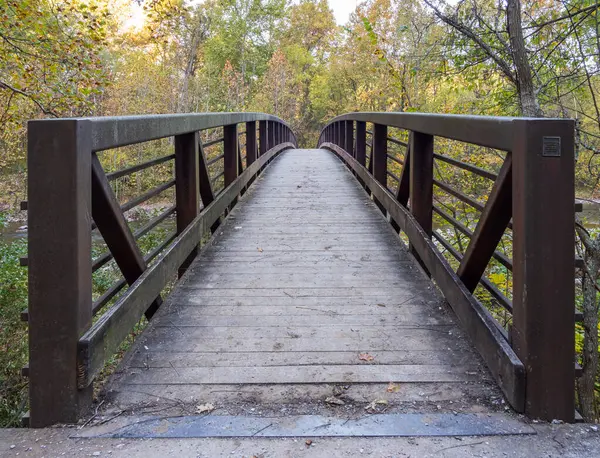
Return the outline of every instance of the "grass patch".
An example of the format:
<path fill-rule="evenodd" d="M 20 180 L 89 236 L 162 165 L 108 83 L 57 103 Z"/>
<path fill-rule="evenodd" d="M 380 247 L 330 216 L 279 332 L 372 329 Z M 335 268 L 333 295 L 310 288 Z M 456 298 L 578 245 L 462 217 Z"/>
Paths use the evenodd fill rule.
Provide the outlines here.
<path fill-rule="evenodd" d="M 27 394 L 28 384 L 27 379 L 21 376 L 21 368 L 28 363 L 28 350 L 27 327 L 20 319 L 20 314 L 27 306 L 27 269 L 19 266 L 19 258 L 27 255 L 27 240 L 20 239 L 12 242 L 0 242 L 0 427 L 10 427 L 19 426 L 21 416 L 27 409 Z"/>

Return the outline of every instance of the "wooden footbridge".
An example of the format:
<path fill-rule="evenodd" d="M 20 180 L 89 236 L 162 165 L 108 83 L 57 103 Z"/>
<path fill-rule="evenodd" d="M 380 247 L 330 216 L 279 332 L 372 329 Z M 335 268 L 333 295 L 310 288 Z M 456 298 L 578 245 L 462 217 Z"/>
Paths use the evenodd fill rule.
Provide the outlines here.
<path fill-rule="evenodd" d="M 274 116 L 252 113 L 223 113 L 31 121 L 29 125 L 29 309 L 24 313 L 30 336 L 30 425 L 35 427 L 76 422 L 91 410 L 94 384 L 145 314 L 149 321 L 100 395 L 126 413 L 162 412 L 192 416 L 220 409 L 231 416 L 263 410 L 271 416 L 329 414 L 336 412 L 453 415 L 503 412 L 503 402 L 535 419 L 573 421 L 575 384 L 574 327 L 574 127 L 572 121 L 394 113 L 352 113 L 334 119 L 323 130 L 316 149 L 299 149 L 291 127 Z M 173 153 L 123 169 L 105 171 L 101 152 L 160 139 Z M 122 177 L 175 162 L 165 181 L 127 202 L 120 202 L 111 184 Z M 497 174 L 443 154 L 436 146 L 447 141 L 493 150 L 502 163 Z M 491 192 L 484 204 L 436 176 L 437 163 L 458 168 L 478 180 L 489 180 Z M 169 194 L 174 188 L 174 204 L 137 229 L 127 221 L 126 212 L 151 199 Z M 434 200 L 434 190 L 463 203 L 479 215 L 474 231 Z M 512 300 L 486 277 L 492 259 L 511 271 Z M 149 254 L 141 251 L 137 240 L 173 219 L 176 227 Z M 99 294 L 94 290 L 93 274 L 113 262 L 123 277 Z M 434 226 L 435 217 L 441 217 L 468 239 L 461 252 Z M 507 318 L 503 323 L 480 301 L 482 289 Z M 100 234 L 107 252 L 92 257 L 93 234 Z M 507 235 L 512 242 L 512 259 L 496 250 Z"/>

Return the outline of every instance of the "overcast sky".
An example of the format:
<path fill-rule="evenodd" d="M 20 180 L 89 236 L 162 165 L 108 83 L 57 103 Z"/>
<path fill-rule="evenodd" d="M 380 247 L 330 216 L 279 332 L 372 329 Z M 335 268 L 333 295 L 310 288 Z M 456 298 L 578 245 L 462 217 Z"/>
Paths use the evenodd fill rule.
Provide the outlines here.
<path fill-rule="evenodd" d="M 336 19 L 337 23 L 340 25 L 346 24 L 348 20 L 351 13 L 354 12 L 358 4 L 360 3 L 359 0 L 329 0 L 330 7 L 333 9 Z"/>
<path fill-rule="evenodd" d="M 357 6 L 362 0 L 327 0 L 335 15 L 336 20 L 339 25 L 343 25 L 348 22 L 350 14 L 355 11 Z M 141 26 L 143 23 L 143 14 L 141 6 L 135 2 L 131 2 L 131 17 L 126 23 L 130 25 Z M 197 4 L 202 3 L 203 0 L 190 0 L 190 4 Z"/>

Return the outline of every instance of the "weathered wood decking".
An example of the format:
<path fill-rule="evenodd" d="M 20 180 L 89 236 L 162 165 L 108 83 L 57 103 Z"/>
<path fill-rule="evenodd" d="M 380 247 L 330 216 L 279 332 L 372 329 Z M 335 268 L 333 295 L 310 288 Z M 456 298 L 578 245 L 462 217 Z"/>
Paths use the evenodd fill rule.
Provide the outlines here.
<path fill-rule="evenodd" d="M 195 413 L 197 404 L 212 403 L 218 409 L 232 414 L 265 412 L 302 413 L 362 412 L 372 401 L 387 400 L 390 404 L 376 403 L 376 409 L 392 412 L 432 412 L 445 411 L 480 412 L 493 410 L 492 401 L 501 402 L 500 394 L 448 308 L 359 183 L 333 154 L 323 150 L 290 150 L 278 157 L 243 197 L 210 244 L 195 261 L 108 386 L 108 405 L 138 414 L 160 412 Z M 345 404 L 333 407 L 324 400 L 334 395 Z"/>

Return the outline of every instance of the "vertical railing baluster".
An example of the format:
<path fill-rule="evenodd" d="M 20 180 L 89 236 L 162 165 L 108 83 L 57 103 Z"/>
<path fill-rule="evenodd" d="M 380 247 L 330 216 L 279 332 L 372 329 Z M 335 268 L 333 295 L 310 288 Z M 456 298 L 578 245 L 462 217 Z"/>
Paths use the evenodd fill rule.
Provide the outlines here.
<path fill-rule="evenodd" d="M 224 186 L 227 187 L 239 176 L 238 164 L 238 139 L 237 124 L 224 126 Z"/>
<path fill-rule="evenodd" d="M 371 149 L 369 157 L 368 165 L 367 166 L 369 173 L 373 174 L 373 160 L 374 140 L 373 136 L 374 130 L 374 124 L 372 124 L 372 128 L 371 143 Z"/>
<path fill-rule="evenodd" d="M 356 123 L 356 147 L 355 152 L 356 158 L 359 163 L 364 166 L 366 165 L 366 122 L 358 121 Z"/>
<path fill-rule="evenodd" d="M 339 135 L 339 122 L 335 122 L 334 125 L 334 138 L 333 143 L 338 146 L 340 146 Z"/>
<path fill-rule="evenodd" d="M 259 157 L 265 154 L 268 150 L 268 148 L 267 121 L 259 121 Z"/>
<path fill-rule="evenodd" d="M 340 133 L 339 136 L 339 145 L 342 149 L 346 150 L 346 122 L 344 121 L 340 121 L 339 124 Z"/>
<path fill-rule="evenodd" d="M 257 158 L 257 149 L 256 126 L 256 121 L 246 122 L 246 167 L 250 166 Z"/>
<path fill-rule="evenodd" d="M 410 209 L 412 214 L 428 236 L 432 235 L 433 187 L 433 148 L 434 140 L 432 135 L 425 134 L 417 132 L 413 132 L 412 136 L 410 170 L 410 201 L 411 205 Z"/>
<path fill-rule="evenodd" d="M 371 161 L 373 166 L 373 177 L 385 188 L 387 188 L 387 135 L 388 129 L 387 125 L 375 124 L 373 126 L 373 136 L 372 140 L 373 144 L 373 149 Z M 386 210 L 380 202 L 375 199 L 375 202 L 383 213 L 387 214 Z"/>
<path fill-rule="evenodd" d="M 174 142 L 175 148 L 175 168 L 176 190 L 176 217 L 177 233 L 181 234 L 196 217 L 198 214 L 200 205 L 199 198 L 200 194 L 199 185 L 199 136 L 197 132 L 175 136 Z M 179 268 L 179 275 L 182 276 L 198 253 L 197 247 Z"/>
<path fill-rule="evenodd" d="M 278 135 L 277 142 L 278 145 L 282 143 L 282 129 L 283 125 L 280 123 L 277 124 L 278 128 L 277 131 Z"/>
<path fill-rule="evenodd" d="M 269 149 L 271 149 L 276 145 L 275 128 L 275 123 L 274 121 L 270 121 L 269 126 Z"/>
<path fill-rule="evenodd" d="M 238 137 L 237 124 L 232 124 L 223 127 L 224 137 L 224 188 L 227 188 L 239 176 L 238 163 Z M 234 207 L 237 202 L 237 198 L 231 204 L 230 209 Z"/>
<path fill-rule="evenodd" d="M 355 157 L 354 146 L 354 121 L 345 121 L 345 128 L 346 136 L 345 140 L 346 150 L 351 156 Z"/>
<path fill-rule="evenodd" d="M 434 139 L 432 135 L 425 134 L 418 132 L 412 132 L 410 150 L 411 148 L 410 171 L 410 211 L 429 238 L 432 234 L 433 214 L 433 153 Z M 410 251 L 426 270 L 417 253 L 411 246 Z"/>
<path fill-rule="evenodd" d="M 92 157 L 91 134 L 91 120 L 61 120 L 57 121 L 31 121 L 28 125 L 28 175 L 29 335 L 29 375 L 30 427 L 44 427 L 59 423 L 75 423 L 92 402 L 92 386 L 82 390 L 77 388 L 77 352 L 79 336 L 90 326 L 92 320 L 91 215 L 91 161 Z"/>
<path fill-rule="evenodd" d="M 514 120 L 512 160 L 513 164 L 513 315 L 512 338 L 513 347 L 526 369 L 525 411 L 528 416 L 549 421 L 555 419 L 570 422 L 574 420 L 575 369 L 574 314 L 575 309 L 574 292 L 575 271 L 574 260 L 574 163 L 574 123 L 570 120 L 525 120 Z"/>

